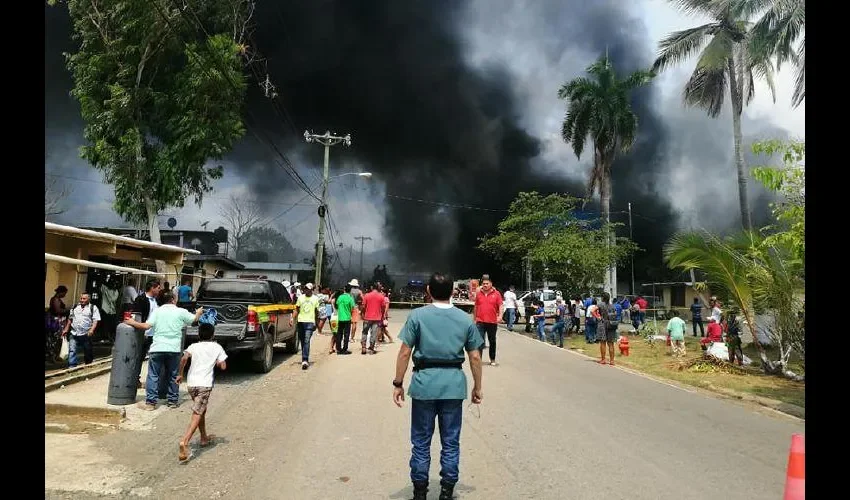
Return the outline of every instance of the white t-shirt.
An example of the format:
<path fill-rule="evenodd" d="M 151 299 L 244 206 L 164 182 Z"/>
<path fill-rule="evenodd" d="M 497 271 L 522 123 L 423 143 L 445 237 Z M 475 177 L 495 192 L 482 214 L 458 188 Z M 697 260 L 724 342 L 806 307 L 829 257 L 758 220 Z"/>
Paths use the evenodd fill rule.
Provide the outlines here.
<path fill-rule="evenodd" d="M 711 317 L 712 316 L 718 324 L 720 323 L 722 312 L 720 308 L 716 306 L 712 309 Z"/>
<path fill-rule="evenodd" d="M 503 301 L 505 309 L 517 309 L 517 298 L 516 294 L 512 291 L 508 290 L 505 293 L 503 297 Z"/>
<path fill-rule="evenodd" d="M 213 376 L 214 368 L 217 362 L 225 361 L 227 356 L 224 350 L 217 342 L 209 341 L 202 341 L 190 345 L 186 350 L 191 356 L 191 363 L 186 382 L 188 387 L 213 387 Z"/>

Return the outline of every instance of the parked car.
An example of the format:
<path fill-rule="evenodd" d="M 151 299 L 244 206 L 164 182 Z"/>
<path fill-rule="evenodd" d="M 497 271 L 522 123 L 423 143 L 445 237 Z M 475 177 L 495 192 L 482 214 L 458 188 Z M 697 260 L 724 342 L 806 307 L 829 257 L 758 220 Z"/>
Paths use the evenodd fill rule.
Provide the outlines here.
<path fill-rule="evenodd" d="M 215 339 L 229 354 L 240 352 L 250 352 L 259 372 L 264 373 L 271 371 L 275 344 L 286 343 L 286 352 L 293 354 L 298 352 L 298 342 L 295 327 L 288 324 L 295 307 L 289 293 L 281 282 L 269 280 L 232 279 L 216 279 L 207 280 L 199 289 L 196 298 L 197 306 L 206 309 L 213 308 L 217 311 Z M 198 326 L 194 325 L 186 329 L 186 341 L 187 345 L 198 341 Z"/>

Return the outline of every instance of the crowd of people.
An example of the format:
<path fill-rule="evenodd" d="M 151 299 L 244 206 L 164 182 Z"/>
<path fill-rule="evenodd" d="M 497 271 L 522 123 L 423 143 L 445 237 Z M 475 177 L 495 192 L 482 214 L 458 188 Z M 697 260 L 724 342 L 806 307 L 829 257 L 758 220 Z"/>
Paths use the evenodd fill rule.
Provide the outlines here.
<path fill-rule="evenodd" d="M 302 348 L 302 369 L 306 371 L 309 367 L 310 344 L 313 332 L 324 333 L 324 327 L 329 325 L 331 337 L 329 348 L 329 354 L 345 355 L 352 354 L 348 347 L 356 342 L 358 325 L 362 320 L 360 343 L 361 355 L 376 354 L 376 345 L 394 342 L 388 331 L 390 292 L 382 282 L 374 282 L 368 285 L 368 290 L 365 294 L 361 289 L 358 279 L 352 279 L 342 288 L 335 291 L 325 288 L 314 294 L 314 284 L 308 283 L 302 287 L 297 283 L 290 288 L 295 299 L 295 311 L 290 322 L 295 323 L 297 317 L 297 335 Z"/>

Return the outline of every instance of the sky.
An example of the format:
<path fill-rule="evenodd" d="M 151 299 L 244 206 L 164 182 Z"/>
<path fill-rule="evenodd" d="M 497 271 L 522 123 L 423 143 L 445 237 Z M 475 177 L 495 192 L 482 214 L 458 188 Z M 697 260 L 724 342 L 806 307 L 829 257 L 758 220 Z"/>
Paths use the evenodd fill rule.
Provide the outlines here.
<path fill-rule="evenodd" d="M 563 82 L 577 76 L 599 55 L 580 45 L 564 46 L 564 26 L 580 31 L 569 23 L 570 12 L 559 7 L 561 2 L 538 3 L 528 0 L 471 0 L 459 20 L 464 56 L 469 64 L 483 70 L 493 63 L 507 69 L 515 93 L 520 124 L 541 142 L 541 152 L 532 164 L 541 176 L 582 182 L 588 167 L 587 156 L 578 161 L 559 135 L 565 107 L 555 94 Z M 737 191 L 731 159 L 731 120 L 728 112 L 713 120 L 699 110 L 687 109 L 681 105 L 681 90 L 696 61 L 692 61 L 660 75 L 653 84 L 654 104 L 669 136 L 662 155 L 666 163 L 677 166 L 660 175 L 654 170 L 642 180 L 659 196 L 665 196 L 679 216 L 678 226 L 718 227 L 737 211 Z M 161 215 L 161 228 L 169 216 L 177 219 L 177 229 L 197 230 L 206 221 L 210 230 L 224 224 L 219 211 L 231 195 L 261 203 L 270 225 L 282 231 L 296 248 L 309 249 L 315 243 L 318 223 L 316 202 L 289 185 L 264 191 L 260 198 L 242 173 L 280 167 L 264 164 L 235 166 L 223 160 L 225 174 L 199 208 L 188 200 L 186 208 L 169 210 Z M 74 154 L 82 141 L 81 126 L 68 127 L 51 116 L 51 101 L 46 94 L 46 178 L 63 184 L 70 192 L 65 205 L 67 209 L 56 221 L 81 226 L 126 226 L 112 210 L 112 188 L 102 183 L 101 175 Z M 380 174 L 367 179 L 349 175 L 330 181 L 331 243 L 360 246 L 353 238 L 363 235 L 371 237 L 365 250 L 392 249 L 385 216 L 386 183 Z M 805 104 L 792 109 L 793 67 L 783 67 L 776 80 L 777 97 L 774 104 L 764 83 L 758 83 L 755 100 L 745 109 L 744 130 L 746 138 L 805 137 Z M 630 3 L 628 24 L 617 27 L 647 46 L 630 49 L 645 52 L 647 65 L 652 63 L 658 41 L 669 32 L 693 26 L 705 20 L 681 15 L 664 0 L 643 0 Z M 300 147 L 289 155 L 308 184 L 318 193 L 323 152 L 321 146 Z M 369 170 L 369 166 L 338 152 L 342 145 L 331 149 L 331 175 Z M 353 135 L 352 149 L 358 148 L 358 130 L 335 130 Z M 55 45 L 48 39 L 46 57 Z M 464 199 L 441 199 L 464 205 Z M 640 216 L 640 206 L 634 206 L 635 215 Z"/>

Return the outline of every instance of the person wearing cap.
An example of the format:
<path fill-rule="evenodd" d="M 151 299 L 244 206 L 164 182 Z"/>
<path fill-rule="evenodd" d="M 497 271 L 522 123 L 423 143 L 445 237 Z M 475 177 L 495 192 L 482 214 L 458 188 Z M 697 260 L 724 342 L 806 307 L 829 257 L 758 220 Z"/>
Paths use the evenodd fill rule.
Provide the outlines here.
<path fill-rule="evenodd" d="M 313 283 L 307 283 L 304 287 L 304 292 L 297 300 L 294 315 L 290 317 L 290 328 L 293 324 L 293 317 L 297 316 L 298 320 L 297 327 L 297 335 L 302 347 L 302 370 L 307 370 L 309 366 L 310 340 L 319 318 L 319 311 L 320 303 L 317 297 L 313 295 Z"/>
<path fill-rule="evenodd" d="M 351 325 L 349 342 L 354 345 L 357 332 L 357 326 L 361 320 L 363 303 L 363 295 L 358 279 L 354 278 L 348 284 L 351 288 L 349 292 L 355 303 L 355 307 L 351 311 Z"/>
<path fill-rule="evenodd" d="M 482 353 L 486 342 L 489 343 L 489 360 L 491 366 L 497 366 L 496 359 L 496 335 L 499 319 L 502 314 L 503 301 L 500 292 L 493 287 L 489 275 L 485 274 L 482 278 L 481 287 L 476 295 L 473 316 L 475 322 L 483 339 L 486 335 L 486 341 L 481 344 L 480 349 Z"/>

